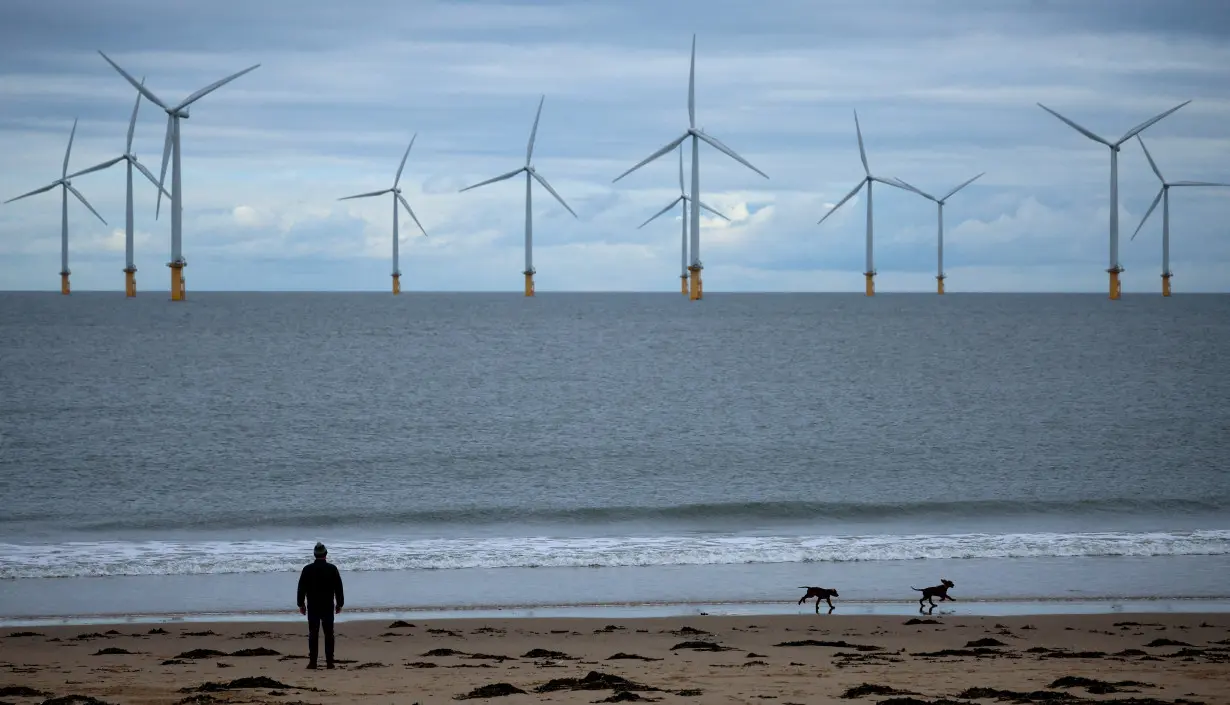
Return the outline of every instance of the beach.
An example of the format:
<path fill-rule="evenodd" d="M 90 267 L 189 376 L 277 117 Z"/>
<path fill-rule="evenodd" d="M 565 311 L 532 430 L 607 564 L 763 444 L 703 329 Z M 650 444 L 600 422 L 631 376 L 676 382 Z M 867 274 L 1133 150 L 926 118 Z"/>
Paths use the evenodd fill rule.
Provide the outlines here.
<path fill-rule="evenodd" d="M 531 702 L 574 703 L 633 701 L 720 703 L 778 702 L 929 703 L 944 701 L 1199 703 L 1230 703 L 1230 614 L 1040 615 L 1007 617 L 919 616 L 845 616 L 837 615 L 703 616 L 638 619 L 456 619 L 421 621 L 353 621 L 337 623 L 337 669 L 306 670 L 306 622 L 225 622 L 184 624 L 59 626 L 0 630 L 0 701 L 23 704 L 80 694 L 108 703 L 437 703 L 468 697 L 512 704 Z"/>

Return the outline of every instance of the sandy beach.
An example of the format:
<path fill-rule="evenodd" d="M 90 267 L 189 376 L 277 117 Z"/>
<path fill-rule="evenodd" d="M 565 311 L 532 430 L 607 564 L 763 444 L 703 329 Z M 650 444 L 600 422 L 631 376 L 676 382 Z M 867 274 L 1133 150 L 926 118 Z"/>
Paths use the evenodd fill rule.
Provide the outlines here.
<path fill-rule="evenodd" d="M 1154 615 L 1050 615 L 1025 617 L 807 616 L 653 618 L 649 619 L 456 619 L 422 622 L 355 621 L 337 624 L 337 669 L 306 670 L 306 623 L 217 623 L 68 626 L 14 629 L 0 631 L 0 703 L 431 703 L 473 698 L 511 704 L 532 702 L 577 703 L 636 701 L 716 703 L 808 703 L 833 701 L 896 704 L 962 702 L 1230 703 L 1230 616 L 1224 614 Z"/>

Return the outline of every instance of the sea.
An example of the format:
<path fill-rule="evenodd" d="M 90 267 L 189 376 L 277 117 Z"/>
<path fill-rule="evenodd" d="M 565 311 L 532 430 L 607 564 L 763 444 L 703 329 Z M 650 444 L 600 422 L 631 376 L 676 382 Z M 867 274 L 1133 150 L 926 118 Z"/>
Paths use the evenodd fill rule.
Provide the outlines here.
<path fill-rule="evenodd" d="M 836 588 L 836 613 L 918 613 L 919 589 L 947 578 L 956 584 L 937 615 L 1086 611 L 1230 610 L 1230 296 L 1082 295 L 708 294 L 698 303 L 676 294 L 558 293 L 407 293 L 195 293 L 175 304 L 162 293 L 0 293 L 0 625 L 117 620 L 296 619 L 295 580 L 320 540 L 346 581 L 345 618 L 391 615 L 813 614 L 800 586 Z"/>

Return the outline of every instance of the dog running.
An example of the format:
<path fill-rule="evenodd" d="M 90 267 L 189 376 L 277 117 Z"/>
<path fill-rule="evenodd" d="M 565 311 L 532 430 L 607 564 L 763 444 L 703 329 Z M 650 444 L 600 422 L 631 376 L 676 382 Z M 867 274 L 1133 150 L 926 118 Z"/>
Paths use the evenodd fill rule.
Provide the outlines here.
<path fill-rule="evenodd" d="M 929 600 L 931 608 L 936 606 L 934 598 L 939 597 L 941 601 L 956 601 L 947 594 L 948 589 L 956 587 L 953 582 L 945 578 L 941 578 L 941 585 L 928 587 L 921 589 L 911 586 L 911 589 L 922 593 L 920 600 L 920 612 L 925 602 Z"/>
<path fill-rule="evenodd" d="M 819 613 L 819 606 L 822 600 L 829 605 L 829 614 L 835 609 L 830 597 L 839 597 L 838 591 L 834 589 L 810 586 L 800 586 L 800 589 L 805 589 L 806 593 L 797 603 L 802 604 L 810 598 L 815 597 L 816 601 L 815 609 L 817 614 Z"/>

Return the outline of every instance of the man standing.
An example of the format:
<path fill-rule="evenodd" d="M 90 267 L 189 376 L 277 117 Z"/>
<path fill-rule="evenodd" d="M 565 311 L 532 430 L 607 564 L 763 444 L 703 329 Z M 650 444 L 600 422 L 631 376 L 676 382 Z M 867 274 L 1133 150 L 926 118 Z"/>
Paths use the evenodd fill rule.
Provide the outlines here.
<path fill-rule="evenodd" d="M 303 568 L 298 582 L 297 601 L 300 613 L 309 616 L 309 661 L 307 668 L 316 670 L 318 661 L 318 634 L 323 625 L 326 668 L 334 669 L 334 614 L 341 612 L 344 602 L 343 584 L 337 567 L 326 561 L 327 548 L 318 541 L 313 550 L 315 560 Z"/>

